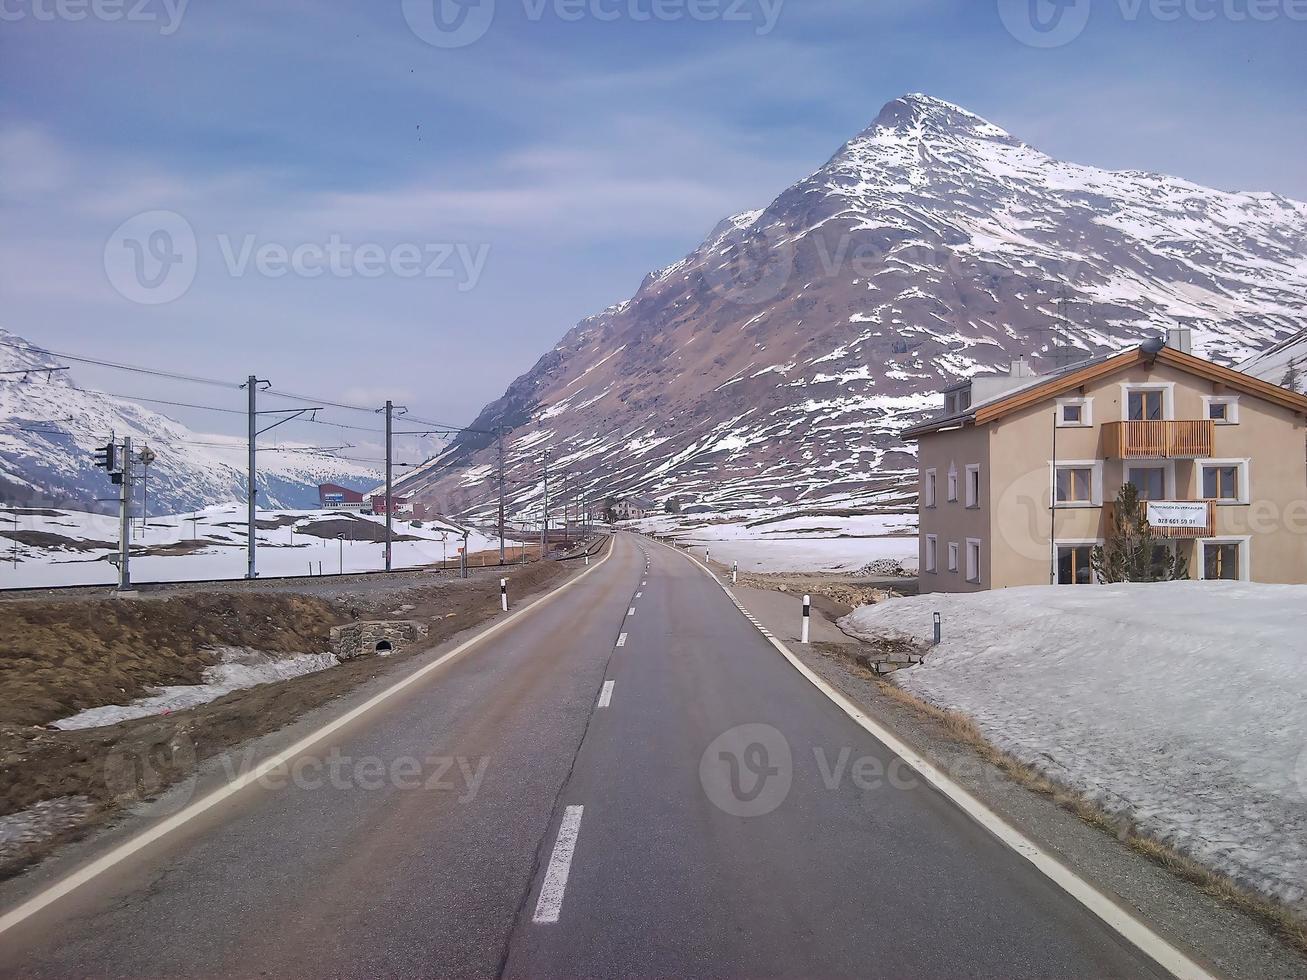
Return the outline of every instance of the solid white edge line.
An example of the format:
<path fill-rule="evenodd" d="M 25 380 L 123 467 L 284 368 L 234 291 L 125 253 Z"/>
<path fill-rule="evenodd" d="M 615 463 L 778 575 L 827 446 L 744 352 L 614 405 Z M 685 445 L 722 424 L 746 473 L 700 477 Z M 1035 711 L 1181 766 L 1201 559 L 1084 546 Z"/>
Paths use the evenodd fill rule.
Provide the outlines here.
<path fill-rule="evenodd" d="M 620 633 L 616 645 L 618 647 L 624 647 L 629 633 L 624 632 Z"/>
<path fill-rule="evenodd" d="M 602 708 L 610 706 L 615 682 L 614 680 L 606 680 L 602 687 L 597 706 Z"/>
<path fill-rule="evenodd" d="M 568 805 L 565 810 L 556 841 L 539 895 L 533 921 L 540 924 L 558 923 L 561 909 L 584 808 L 580 805 Z"/>
<path fill-rule="evenodd" d="M 387 700 L 496 634 L 541 605 L 552 601 L 600 567 L 612 556 L 616 540 L 613 536 L 606 555 L 576 577 L 492 625 L 483 632 L 469 638 L 447 653 L 281 751 L 276 753 L 245 774 L 239 776 L 44 889 L 0 917 L 0 935 L 216 805 L 222 802 L 359 718 Z"/>
<path fill-rule="evenodd" d="M 1168 972 L 1184 980 L 1216 980 L 1216 976 L 1155 932 L 1145 923 L 1034 842 L 887 729 L 860 710 L 842 694 L 809 668 L 774 636 L 766 636 L 767 641 L 790 662 L 792 666 L 860 726 L 917 772 L 922 778 L 1013 851 L 1025 859 L 1102 921 Z M 691 554 L 671 549 L 690 560 L 718 584 L 738 607 L 745 608 L 728 587 Z"/>

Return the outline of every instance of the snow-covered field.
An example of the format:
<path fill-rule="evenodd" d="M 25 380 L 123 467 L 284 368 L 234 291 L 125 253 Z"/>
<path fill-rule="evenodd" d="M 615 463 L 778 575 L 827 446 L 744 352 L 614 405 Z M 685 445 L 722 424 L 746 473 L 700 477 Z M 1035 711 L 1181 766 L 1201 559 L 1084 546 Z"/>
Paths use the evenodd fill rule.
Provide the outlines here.
<path fill-rule="evenodd" d="M 992 742 L 1047 775 L 1082 792 L 1109 811 L 1129 817 L 1144 832 L 1245 884 L 1295 904 L 1307 896 L 1307 587 L 1224 582 L 1177 582 L 1089 587 L 1031 587 L 964 595 L 933 595 L 899 599 L 854 611 L 839 624 L 855 636 L 894 631 L 928 639 L 935 610 L 942 614 L 943 641 L 922 665 L 893 675 L 900 685 L 940 706 L 968 714 Z"/>
<path fill-rule="evenodd" d="M 114 584 L 118 573 L 106 557 L 115 553 L 119 526 L 116 517 L 63 510 L 24 514 L 21 510 L 0 513 L 0 535 L 28 532 L 29 541 L 16 545 L 10 537 L 0 537 L 0 588 Z M 244 578 L 246 569 L 246 525 L 243 505 L 210 507 L 190 514 L 150 517 L 145 531 L 137 524 L 133 532 L 132 580 L 136 583 Z M 384 564 L 384 545 L 378 541 L 339 541 L 306 533 L 312 526 L 326 521 L 359 519 L 384 527 L 384 518 L 319 511 L 259 511 L 258 521 L 279 526 L 258 529 L 257 566 L 261 577 L 379 570 Z M 408 520 L 394 519 L 393 535 L 420 539 L 393 542 L 392 566 L 400 569 L 457 559 L 462 530 L 432 519 L 418 527 Z M 469 539 L 469 554 L 498 547 L 498 539 L 474 530 Z M 137 554 L 140 549 L 171 552 L 164 554 Z"/>
<path fill-rule="evenodd" d="M 737 561 L 743 571 L 855 571 L 878 559 L 892 559 L 914 573 L 918 563 L 917 525 L 915 513 L 855 514 L 851 516 L 819 511 L 802 512 L 790 507 L 732 511 L 722 514 L 657 515 L 623 525 L 642 532 L 675 537 L 680 543 L 709 550 L 712 558 L 725 562 Z"/>

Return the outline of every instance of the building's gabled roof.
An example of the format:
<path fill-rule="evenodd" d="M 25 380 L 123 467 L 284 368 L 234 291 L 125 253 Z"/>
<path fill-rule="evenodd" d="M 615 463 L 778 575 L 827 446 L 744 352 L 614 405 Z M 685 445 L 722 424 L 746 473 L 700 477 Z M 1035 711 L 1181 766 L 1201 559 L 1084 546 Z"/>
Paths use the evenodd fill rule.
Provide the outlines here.
<path fill-rule="evenodd" d="M 901 437 L 911 440 L 936 431 L 973 424 L 982 425 L 1142 363 L 1151 364 L 1157 361 L 1232 389 L 1269 401 L 1296 412 L 1307 414 L 1307 397 L 1284 388 L 1170 347 L 1145 344 L 1118 353 L 1103 355 L 1074 363 L 1052 373 L 1031 378 L 1030 383 L 1005 391 L 986 401 L 973 404 L 965 411 L 932 420 L 904 430 Z"/>

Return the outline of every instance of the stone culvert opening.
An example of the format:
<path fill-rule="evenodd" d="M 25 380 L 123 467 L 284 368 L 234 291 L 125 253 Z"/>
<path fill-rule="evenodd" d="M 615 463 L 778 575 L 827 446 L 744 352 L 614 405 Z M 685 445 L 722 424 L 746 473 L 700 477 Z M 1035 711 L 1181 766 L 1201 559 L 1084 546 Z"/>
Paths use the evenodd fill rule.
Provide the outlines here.
<path fill-rule="evenodd" d="M 377 653 L 387 653 L 392 651 L 392 644 L 387 640 L 381 640 L 376 644 L 375 649 Z"/>

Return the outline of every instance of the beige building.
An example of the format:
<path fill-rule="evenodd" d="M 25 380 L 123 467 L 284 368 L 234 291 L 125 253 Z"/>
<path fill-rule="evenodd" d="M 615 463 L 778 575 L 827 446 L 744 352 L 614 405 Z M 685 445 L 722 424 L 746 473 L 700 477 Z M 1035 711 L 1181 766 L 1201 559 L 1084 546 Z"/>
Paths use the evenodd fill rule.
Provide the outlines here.
<path fill-rule="evenodd" d="M 921 592 L 972 591 L 1022 585 L 1091 583 L 1090 549 L 1104 542 L 1114 501 L 1123 483 L 1132 482 L 1146 502 L 1153 532 L 1187 560 L 1190 576 L 1276 583 L 1307 583 L 1307 397 L 1188 354 L 1187 331 L 1174 331 L 1168 343 L 1158 340 L 1112 355 L 1081 361 L 1047 375 L 1035 376 L 1024 361 L 1015 362 L 1009 375 L 978 376 L 947 390 L 944 414 L 903 434 L 919 443 Z"/>

